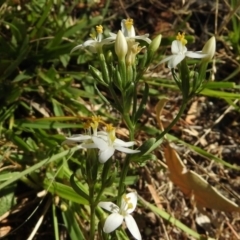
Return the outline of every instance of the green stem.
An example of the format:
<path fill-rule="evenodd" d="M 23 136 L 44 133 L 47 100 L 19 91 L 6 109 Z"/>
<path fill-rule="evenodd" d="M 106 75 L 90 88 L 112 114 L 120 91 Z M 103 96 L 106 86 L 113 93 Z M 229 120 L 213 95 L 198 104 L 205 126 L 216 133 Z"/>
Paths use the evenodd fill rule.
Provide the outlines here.
<path fill-rule="evenodd" d="M 128 170 L 130 163 L 130 158 L 131 157 L 127 156 L 124 162 L 123 168 L 120 175 L 120 179 L 119 183 L 118 192 L 117 203 L 119 207 L 121 203 L 121 199 L 124 192 L 124 182 L 127 175 Z M 128 126 L 130 137 L 130 141 L 133 141 L 134 139 L 135 128 L 132 123 L 128 115 L 125 114 L 123 117 L 126 122 Z M 129 125 L 128 123 L 129 121 Z"/>
<path fill-rule="evenodd" d="M 90 187 L 89 192 L 90 202 L 89 200 L 90 208 L 90 240 L 94 240 L 95 238 L 95 212 L 96 208 L 94 200 L 94 187 Z"/>
<path fill-rule="evenodd" d="M 123 114 L 123 118 L 125 122 L 125 123 L 127 126 L 129 130 L 130 134 L 130 140 L 131 142 L 134 138 L 134 129 L 135 129 L 134 125 L 133 125 L 129 115 L 129 113 L 125 113 Z M 124 109 L 123 110 L 124 112 Z"/>
<path fill-rule="evenodd" d="M 132 113 L 132 118 L 135 123 L 134 119 L 135 121 L 135 117 L 137 110 L 137 84 L 135 84 L 133 94 L 133 98 Z"/>
<path fill-rule="evenodd" d="M 122 89 L 124 90 L 126 86 L 127 82 L 127 78 L 126 67 L 125 59 L 120 61 L 119 62 L 119 72 L 121 77 L 122 83 Z"/>
<path fill-rule="evenodd" d="M 124 181 L 127 175 L 128 169 L 130 162 L 130 158 L 127 156 L 124 162 L 123 168 L 121 172 L 119 184 L 118 191 L 117 204 L 119 207 L 121 203 L 121 199 L 124 192 L 123 193 L 124 189 Z"/>
<path fill-rule="evenodd" d="M 98 204 L 100 198 L 105 188 L 105 187 L 102 186 L 99 192 L 98 193 L 98 194 L 95 200 L 95 203 Z"/>
<path fill-rule="evenodd" d="M 169 125 L 165 128 L 163 132 L 161 132 L 161 134 L 157 137 L 156 142 L 160 140 L 164 137 L 164 135 L 168 133 L 177 122 L 179 120 L 185 109 L 188 101 L 188 99 L 183 99 L 183 102 L 177 115 Z"/>

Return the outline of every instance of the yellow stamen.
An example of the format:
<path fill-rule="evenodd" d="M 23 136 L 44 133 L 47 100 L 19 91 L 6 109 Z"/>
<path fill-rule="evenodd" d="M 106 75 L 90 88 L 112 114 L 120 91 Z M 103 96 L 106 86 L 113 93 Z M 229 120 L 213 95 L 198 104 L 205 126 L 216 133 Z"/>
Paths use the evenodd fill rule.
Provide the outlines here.
<path fill-rule="evenodd" d="M 96 131 L 98 127 L 100 122 L 101 122 L 101 116 L 92 116 L 91 119 L 92 121 L 91 126 L 94 132 L 95 129 Z"/>
<path fill-rule="evenodd" d="M 106 127 L 106 131 L 109 132 L 114 131 L 116 129 L 111 125 L 113 124 L 107 124 Z"/>
<path fill-rule="evenodd" d="M 127 209 L 124 210 L 132 209 L 133 208 L 133 204 L 130 202 L 131 198 L 126 196 L 126 195 L 125 193 L 122 197 L 124 200 L 126 204 Z"/>
<path fill-rule="evenodd" d="M 93 122 L 101 122 L 101 116 L 97 115 L 99 116 L 92 116 L 91 119 Z"/>
<path fill-rule="evenodd" d="M 128 30 L 131 30 L 131 28 L 133 25 L 133 19 L 129 18 L 125 21 L 125 25 Z"/>
<path fill-rule="evenodd" d="M 187 40 L 185 38 L 185 33 L 182 33 L 181 35 L 180 31 L 176 37 L 176 40 L 180 41 L 184 46 L 187 44 Z"/>
<path fill-rule="evenodd" d="M 103 33 L 103 29 L 102 25 L 98 25 L 97 27 L 96 25 L 96 30 L 98 34 L 99 34 Z"/>
<path fill-rule="evenodd" d="M 116 138 L 115 133 L 115 129 L 111 124 L 107 124 L 106 126 L 106 130 L 108 133 L 108 135 L 112 143 L 114 142 Z"/>
<path fill-rule="evenodd" d="M 125 201 L 125 202 L 129 203 L 128 202 L 130 199 L 130 197 L 127 197 L 125 193 L 122 197 Z"/>
<path fill-rule="evenodd" d="M 88 121 L 84 123 L 83 128 L 85 129 L 89 129 L 91 126 L 91 122 Z"/>
<path fill-rule="evenodd" d="M 128 203 L 127 208 L 128 209 L 132 209 L 133 208 L 133 204 L 132 203 Z"/>

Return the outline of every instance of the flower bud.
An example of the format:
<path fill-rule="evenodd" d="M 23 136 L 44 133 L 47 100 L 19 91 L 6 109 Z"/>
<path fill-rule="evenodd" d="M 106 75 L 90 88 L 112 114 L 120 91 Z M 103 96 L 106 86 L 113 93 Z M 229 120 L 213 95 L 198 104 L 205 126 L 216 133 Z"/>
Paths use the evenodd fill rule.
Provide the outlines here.
<path fill-rule="evenodd" d="M 156 52 L 160 45 L 162 36 L 160 33 L 159 35 L 158 35 L 154 38 L 149 46 L 149 50 L 154 53 Z"/>
<path fill-rule="evenodd" d="M 121 30 L 119 30 L 117 34 L 116 40 L 115 43 L 115 49 L 116 55 L 117 55 L 119 60 L 124 60 L 125 57 L 127 53 L 128 49 L 128 47 L 126 39 L 123 34 Z"/>
<path fill-rule="evenodd" d="M 97 69 L 90 65 L 89 67 L 89 71 L 95 80 L 96 79 L 99 83 L 104 84 L 105 84 L 105 83 L 102 77 L 102 73 Z"/>
<path fill-rule="evenodd" d="M 162 36 L 161 34 L 160 34 L 156 36 L 152 41 L 148 47 L 147 56 L 147 60 L 143 66 L 145 67 L 149 65 L 152 62 L 154 55 L 158 49 L 160 45 Z"/>
<path fill-rule="evenodd" d="M 212 36 L 205 44 L 202 50 L 202 51 L 203 54 L 207 54 L 207 56 L 201 59 L 204 61 L 208 61 L 207 62 L 211 61 L 211 60 L 213 57 L 215 53 L 216 47 L 216 41 L 215 36 Z"/>

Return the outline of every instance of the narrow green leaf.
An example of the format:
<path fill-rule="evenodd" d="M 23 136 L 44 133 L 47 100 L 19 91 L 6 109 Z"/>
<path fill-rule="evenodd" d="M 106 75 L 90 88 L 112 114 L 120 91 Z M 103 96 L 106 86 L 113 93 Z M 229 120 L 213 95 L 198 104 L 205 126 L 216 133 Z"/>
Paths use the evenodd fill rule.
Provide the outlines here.
<path fill-rule="evenodd" d="M 8 131 L 6 134 L 7 138 L 10 140 L 21 149 L 27 152 L 32 152 L 33 150 L 25 141 L 13 132 L 12 131 Z"/>
<path fill-rule="evenodd" d="M 70 239 L 75 240 L 85 240 L 85 238 L 79 226 L 79 225 L 76 220 L 75 215 L 75 213 L 69 206 L 66 211 L 62 211 L 62 216 L 64 221 L 64 225 L 65 225 L 68 231 L 70 238 Z"/>
<path fill-rule="evenodd" d="M 57 215 L 56 206 L 55 204 L 52 204 L 52 210 L 53 222 L 54 230 L 55 240 L 60 240 L 59 233 L 59 228 L 58 226 L 59 224 Z"/>
<path fill-rule="evenodd" d="M 88 200 L 87 200 L 81 196 L 78 195 L 71 187 L 58 182 L 53 181 L 46 178 L 44 181 L 44 187 L 47 191 L 53 193 L 51 194 L 56 195 L 64 199 L 80 204 L 89 205 Z"/>
<path fill-rule="evenodd" d="M 53 109 L 55 116 L 64 116 L 64 113 L 61 107 L 61 105 L 57 100 L 53 99 L 52 98 Z"/>
<path fill-rule="evenodd" d="M 33 25 L 35 25 L 32 32 L 31 32 L 30 36 L 31 38 L 35 37 L 37 36 L 35 36 L 44 23 L 47 18 L 48 17 L 51 10 L 53 6 L 53 0 L 47 0 L 45 5 L 44 8 L 42 8 L 43 11 L 40 18 L 39 20 L 38 18 L 38 22 Z M 40 37 L 39 35 L 38 37 Z"/>
<path fill-rule="evenodd" d="M 45 159 L 21 172 L 17 175 L 13 175 L 10 179 L 1 184 L 0 185 L 0 190 L 12 183 L 18 180 L 22 177 L 27 175 L 34 171 L 35 171 L 46 164 L 48 164 L 59 159 L 63 158 L 63 157 L 72 155 L 75 151 L 79 149 L 79 147 L 77 146 L 67 150 L 66 150 L 62 152 Z"/>
<path fill-rule="evenodd" d="M 17 54 L 17 58 L 14 60 L 12 62 L 6 70 L 5 70 L 2 78 L 5 79 L 16 70 L 19 65 L 28 54 L 30 49 L 29 46 L 29 40 L 27 36 L 26 36 Z"/>
<path fill-rule="evenodd" d="M 70 183 L 75 192 L 79 194 L 81 196 L 89 201 L 89 196 L 85 193 L 83 189 L 81 189 L 80 185 L 77 184 L 74 179 L 74 173 L 73 173 L 70 178 Z"/>
<path fill-rule="evenodd" d="M 37 121 L 30 122 L 24 121 L 16 121 L 15 123 L 16 127 L 23 127 L 35 129 L 47 129 L 68 128 L 83 128 L 82 124 L 78 124 L 64 123 L 55 122 Z"/>

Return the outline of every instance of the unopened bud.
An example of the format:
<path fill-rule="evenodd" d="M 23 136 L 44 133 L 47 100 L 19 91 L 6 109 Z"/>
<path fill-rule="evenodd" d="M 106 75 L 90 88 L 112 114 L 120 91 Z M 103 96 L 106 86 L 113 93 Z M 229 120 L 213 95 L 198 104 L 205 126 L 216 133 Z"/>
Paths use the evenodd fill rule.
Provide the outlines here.
<path fill-rule="evenodd" d="M 160 33 L 159 35 L 158 35 L 154 38 L 149 46 L 149 50 L 154 53 L 156 52 L 160 45 L 162 36 Z"/>
<path fill-rule="evenodd" d="M 216 41 L 215 36 L 212 36 L 205 44 L 202 50 L 202 51 L 203 54 L 207 54 L 207 56 L 201 59 L 204 61 L 208 61 L 207 62 L 211 61 L 211 60 L 213 57 L 215 53 L 216 47 Z"/>
<path fill-rule="evenodd" d="M 115 49 L 116 55 L 117 55 L 119 60 L 123 60 L 125 57 L 127 53 L 128 49 L 128 47 L 126 39 L 123 34 L 121 30 L 119 30 L 117 34 L 116 40 L 115 43 Z"/>
<path fill-rule="evenodd" d="M 143 62 L 143 67 L 145 67 L 149 65 L 151 63 L 154 56 L 154 55 L 158 49 L 160 45 L 162 36 L 160 33 L 159 35 L 158 35 L 153 39 L 148 48 L 147 61 L 146 60 L 144 64 Z"/>

